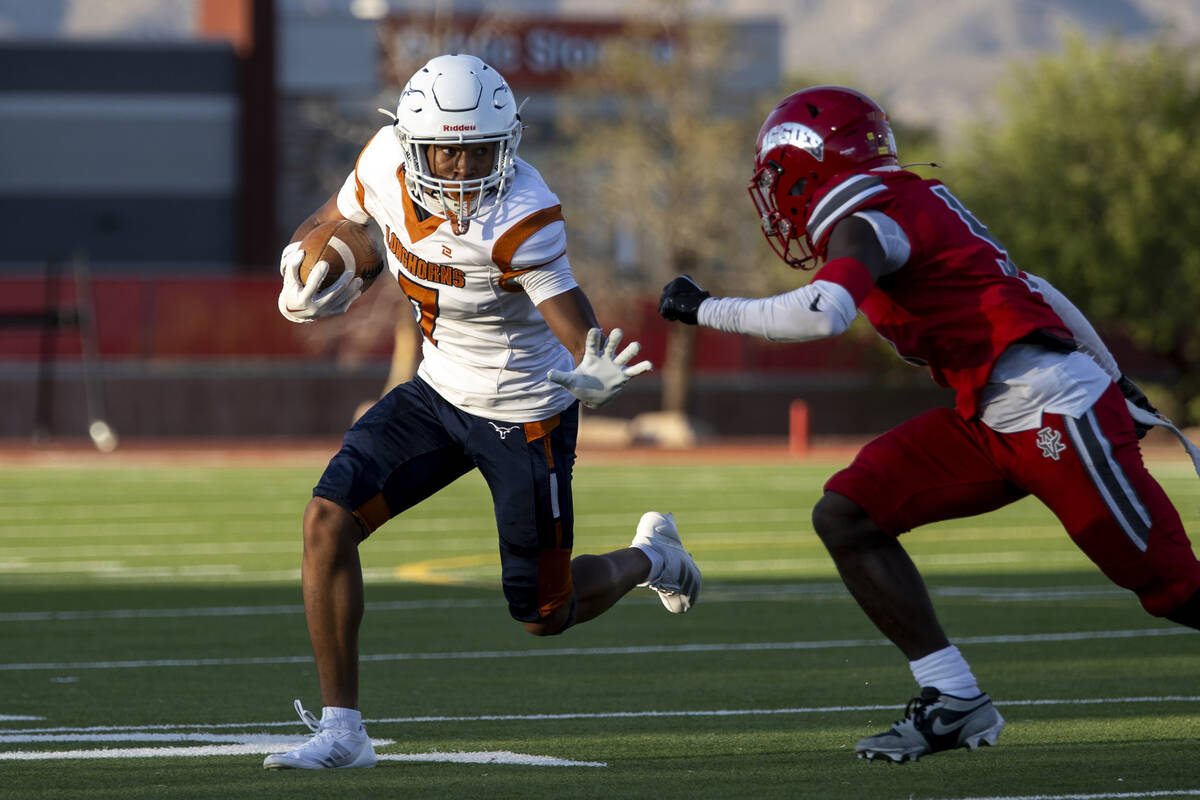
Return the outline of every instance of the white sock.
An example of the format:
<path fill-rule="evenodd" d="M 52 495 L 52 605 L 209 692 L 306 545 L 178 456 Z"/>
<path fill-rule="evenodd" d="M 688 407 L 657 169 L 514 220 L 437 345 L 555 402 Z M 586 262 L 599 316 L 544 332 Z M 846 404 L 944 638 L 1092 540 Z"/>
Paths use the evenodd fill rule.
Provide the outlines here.
<path fill-rule="evenodd" d="M 908 664 L 919 687 L 933 686 L 943 693 L 966 698 L 973 698 L 981 693 L 969 666 L 956 646 L 951 645 Z"/>
<path fill-rule="evenodd" d="M 664 561 L 661 555 L 654 549 L 647 545 L 635 544 L 631 546 L 638 548 L 647 556 L 650 561 L 651 566 L 644 583 L 649 583 L 659 578 L 664 565 Z"/>
<path fill-rule="evenodd" d="M 335 728 L 356 731 L 362 726 L 362 718 L 360 710 L 340 707 L 324 707 L 321 719 L 322 727 Z"/>

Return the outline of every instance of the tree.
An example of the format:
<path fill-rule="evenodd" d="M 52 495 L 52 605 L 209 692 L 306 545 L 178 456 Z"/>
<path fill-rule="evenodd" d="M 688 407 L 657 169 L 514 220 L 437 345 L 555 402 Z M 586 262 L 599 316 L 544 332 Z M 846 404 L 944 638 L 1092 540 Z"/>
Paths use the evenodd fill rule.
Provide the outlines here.
<path fill-rule="evenodd" d="M 1163 41 L 1136 51 L 1113 39 L 1091 47 L 1079 36 L 1068 39 L 1064 52 L 1016 69 L 1001 95 L 1003 113 L 999 123 L 977 123 L 968 136 L 962 167 L 953 179 L 955 190 L 1005 244 L 1018 265 L 1050 280 L 1070 297 L 1100 329 L 1122 335 L 1169 363 L 1173 374 L 1165 376 L 1175 411 L 1200 422 L 1200 342 L 1196 315 L 1200 304 L 1200 203 L 1195 202 L 1200 179 L 1200 149 L 1194 140 L 1200 127 L 1200 81 L 1195 53 Z"/>
<path fill-rule="evenodd" d="M 569 95 L 560 100 L 558 131 L 566 145 L 554 164 L 556 188 L 570 212 L 573 268 L 600 303 L 631 303 L 656 295 L 667 281 L 685 271 L 715 292 L 728 288 L 741 295 L 764 289 L 763 276 L 776 267 L 763 265 L 770 252 L 763 245 L 745 188 L 752 169 L 754 139 L 767 106 L 751 98 L 732 96 L 724 73 L 732 57 L 727 23 L 689 18 L 685 2 L 668 2 L 659 19 L 630 22 L 626 35 L 608 45 L 599 69 L 573 84 Z M 663 374 L 663 411 L 687 414 L 695 329 L 689 326 L 670 326 Z"/>

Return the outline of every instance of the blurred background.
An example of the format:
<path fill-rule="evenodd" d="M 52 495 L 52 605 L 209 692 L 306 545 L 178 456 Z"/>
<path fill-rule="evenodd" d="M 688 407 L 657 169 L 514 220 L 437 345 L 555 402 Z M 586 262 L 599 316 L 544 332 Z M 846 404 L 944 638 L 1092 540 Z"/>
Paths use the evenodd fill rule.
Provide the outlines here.
<path fill-rule="evenodd" d="M 359 409 L 414 369 L 415 341 L 398 287 L 383 279 L 346 316 L 299 327 L 277 314 L 278 254 L 298 223 L 338 187 L 411 73 L 434 54 L 471 51 L 498 69 L 526 103 L 520 155 L 537 167 L 563 201 L 572 265 L 606 327 L 621 326 L 657 366 L 601 413 L 585 414 L 584 441 L 684 445 L 714 439 L 863 437 L 949 399 L 923 371 L 901 364 L 861 321 L 837 341 L 775 344 L 661 323 L 655 312 L 658 291 L 674 275 L 688 271 L 715 294 L 754 296 L 795 288 L 810 277 L 787 269 L 765 246 L 746 190 L 758 125 L 776 100 L 815 83 L 845 83 L 873 95 L 891 114 L 903 163 L 946 182 L 1007 246 L 1020 267 L 1054 281 L 1094 320 L 1126 370 L 1177 423 L 1200 424 L 1200 205 L 1194 201 L 1200 184 L 1200 0 L 731 0 L 657 0 L 460 2 L 381 0 L 0 0 L 0 441 L 50 443 L 91 436 L 99 447 L 164 437 L 283 439 L 340 435 Z"/>

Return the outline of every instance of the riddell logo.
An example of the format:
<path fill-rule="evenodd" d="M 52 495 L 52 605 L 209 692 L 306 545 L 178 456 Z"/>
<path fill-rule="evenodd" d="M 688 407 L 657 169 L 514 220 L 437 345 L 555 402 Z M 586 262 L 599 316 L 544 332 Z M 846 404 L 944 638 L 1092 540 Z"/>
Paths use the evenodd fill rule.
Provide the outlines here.
<path fill-rule="evenodd" d="M 458 125 L 443 125 L 443 131 L 448 132 L 471 131 L 476 130 L 476 126 L 469 124 L 462 124 Z"/>

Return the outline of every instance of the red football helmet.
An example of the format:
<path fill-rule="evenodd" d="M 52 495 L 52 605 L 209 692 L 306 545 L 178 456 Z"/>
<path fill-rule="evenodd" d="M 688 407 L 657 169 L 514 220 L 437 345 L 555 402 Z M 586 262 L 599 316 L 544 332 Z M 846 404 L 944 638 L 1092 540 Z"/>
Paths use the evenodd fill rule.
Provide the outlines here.
<path fill-rule="evenodd" d="M 816 86 L 799 91 L 787 97 L 770 112 L 756 140 L 755 173 L 747 188 L 762 219 L 764 234 L 772 248 L 788 265 L 798 269 L 814 267 L 814 247 L 806 228 L 812 198 L 825 183 L 835 176 L 846 172 L 898 164 L 894 138 L 884 110 L 868 97 L 851 89 L 838 86 Z"/>

